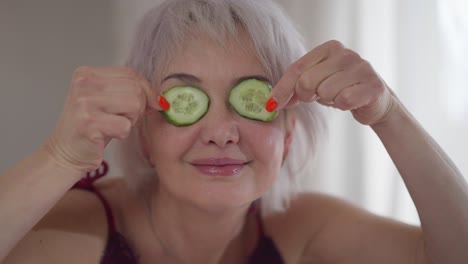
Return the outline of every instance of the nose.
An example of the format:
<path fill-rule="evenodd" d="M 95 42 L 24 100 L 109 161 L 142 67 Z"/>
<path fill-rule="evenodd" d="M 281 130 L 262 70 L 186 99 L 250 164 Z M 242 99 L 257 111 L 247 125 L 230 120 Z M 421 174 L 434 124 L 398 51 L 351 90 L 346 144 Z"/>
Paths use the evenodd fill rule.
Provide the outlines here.
<path fill-rule="evenodd" d="M 227 146 L 231 144 L 237 144 L 239 140 L 239 134 L 238 125 L 233 114 L 226 106 L 222 107 L 211 107 L 206 115 L 203 119 L 204 119 L 203 127 L 201 133 L 201 137 L 204 144 L 209 145 L 215 145 L 221 148 L 225 148 Z"/>

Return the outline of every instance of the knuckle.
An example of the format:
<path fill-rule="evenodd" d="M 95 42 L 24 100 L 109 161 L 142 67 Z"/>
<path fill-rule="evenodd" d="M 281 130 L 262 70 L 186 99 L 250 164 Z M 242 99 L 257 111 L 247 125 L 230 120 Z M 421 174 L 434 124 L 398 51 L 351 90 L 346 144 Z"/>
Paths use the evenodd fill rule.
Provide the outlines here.
<path fill-rule="evenodd" d="M 312 82 L 307 74 L 301 74 L 297 80 L 297 88 L 302 89 L 311 89 L 312 83 Z"/>
<path fill-rule="evenodd" d="M 79 96 L 74 99 L 74 104 L 77 110 L 77 112 L 81 115 L 79 116 L 89 113 L 90 105 L 91 104 L 90 101 L 89 97 L 83 96 Z"/>
<path fill-rule="evenodd" d="M 374 69 L 370 62 L 365 60 L 362 60 L 360 63 L 358 70 L 358 74 L 359 74 L 364 78 L 366 78 L 372 80 L 379 81 L 380 83 L 380 79 L 377 72 Z"/>
<path fill-rule="evenodd" d="M 97 77 L 92 76 L 90 79 L 90 85 L 91 91 L 95 92 L 96 93 L 100 93 L 104 92 L 106 86 L 106 82 L 104 80 L 96 78 Z"/>
<path fill-rule="evenodd" d="M 369 82 L 369 83 L 377 93 L 377 94 L 381 94 L 385 92 L 386 88 L 386 87 L 383 83 L 381 79 L 377 77 L 373 77 Z"/>
<path fill-rule="evenodd" d="M 127 134 L 129 134 L 132 128 L 132 122 L 131 124 L 130 120 L 125 120 L 123 127 L 124 132 Z"/>
<path fill-rule="evenodd" d="M 78 115 L 78 125 L 82 130 L 82 131 L 86 132 L 86 129 L 91 128 L 93 128 L 95 125 L 95 120 L 93 116 L 87 111 L 80 111 Z"/>
<path fill-rule="evenodd" d="M 85 86 L 90 83 L 90 79 L 89 76 L 81 75 L 74 77 L 72 81 L 72 85 L 75 87 L 81 87 Z"/>
<path fill-rule="evenodd" d="M 137 115 L 142 111 L 143 105 L 141 101 L 142 100 L 132 100 L 129 102 L 130 112 L 133 114 Z"/>
<path fill-rule="evenodd" d="M 323 81 L 319 84 L 319 85 L 316 93 L 322 98 L 329 101 L 333 101 L 335 97 L 336 93 L 335 95 L 334 89 L 331 89 L 332 83 L 333 82 L 328 79 Z"/>
<path fill-rule="evenodd" d="M 83 114 L 80 114 L 79 119 L 80 119 L 78 125 L 76 129 L 78 134 L 79 135 L 83 137 L 90 138 L 90 134 L 91 135 L 95 125 L 92 119 L 89 115 L 85 114 L 81 113 Z"/>
<path fill-rule="evenodd" d="M 92 68 L 88 66 L 81 66 L 79 67 L 74 71 L 73 76 L 77 76 L 76 77 L 88 74 L 92 71 Z"/>
<path fill-rule="evenodd" d="M 370 62 L 366 60 L 364 60 L 362 59 L 359 66 L 361 70 L 362 71 L 366 72 L 370 72 L 374 73 L 373 67 L 372 66 Z"/>
<path fill-rule="evenodd" d="M 301 74 L 305 69 L 307 65 L 307 62 L 304 60 L 299 60 L 295 62 L 289 67 L 288 71 L 290 71 L 297 75 Z"/>
<path fill-rule="evenodd" d="M 120 127 L 119 138 L 123 139 L 128 137 L 130 135 L 132 127 L 132 122 L 130 120 L 126 119 L 120 123 Z"/>
<path fill-rule="evenodd" d="M 90 130 L 88 134 L 88 138 L 91 142 L 96 143 L 100 142 L 101 141 L 103 137 L 101 133 L 96 129 L 92 130 Z"/>
<path fill-rule="evenodd" d="M 79 95 L 74 98 L 74 105 L 80 113 L 90 113 L 92 109 L 96 106 L 94 101 L 93 98 L 93 97 L 86 95 Z"/>
<path fill-rule="evenodd" d="M 129 67 L 123 67 L 123 69 L 122 69 L 124 74 L 131 78 L 138 78 L 139 76 L 136 72 L 136 71 Z"/>
<path fill-rule="evenodd" d="M 77 134 L 81 137 L 85 137 L 87 134 L 87 126 L 85 126 L 81 125 L 83 126 L 78 126 L 76 130 Z"/>
<path fill-rule="evenodd" d="M 91 109 L 90 103 L 85 99 L 81 99 L 77 102 L 76 113 L 76 118 L 78 127 L 83 129 L 88 128 L 92 128 L 94 127 L 96 123 L 96 119 L 95 114 L 92 113 L 90 109 Z"/>
<path fill-rule="evenodd" d="M 139 99 L 146 98 L 144 89 L 141 84 L 139 80 L 131 79 L 133 80 L 127 80 L 126 82 L 126 86 L 132 94 L 132 96 L 134 96 Z"/>
<path fill-rule="evenodd" d="M 344 46 L 340 41 L 336 40 L 331 40 L 327 42 L 328 49 L 333 52 L 334 51 L 339 51 L 344 49 Z"/>
<path fill-rule="evenodd" d="M 313 101 L 315 97 L 315 94 L 309 91 L 302 89 L 301 89 L 297 91 L 297 95 L 300 100 L 300 101 L 308 103 Z"/>
<path fill-rule="evenodd" d="M 135 84 L 134 82 L 133 88 L 135 91 L 137 98 L 141 100 L 141 99 L 145 99 L 146 97 L 145 93 L 144 88 L 140 86 L 138 82 L 136 82 Z"/>
<path fill-rule="evenodd" d="M 341 109 L 350 109 L 352 108 L 354 103 L 353 100 L 353 93 L 351 92 L 343 91 L 341 95 L 337 98 L 336 98 L 335 102 L 339 105 Z"/>
<path fill-rule="evenodd" d="M 86 75 L 82 75 L 78 77 L 73 79 L 72 84 L 73 88 L 75 91 L 73 92 L 78 92 L 91 91 L 89 90 L 101 92 L 104 87 L 104 84 L 93 74 L 88 74 Z"/>
<path fill-rule="evenodd" d="M 341 54 L 341 61 L 343 65 L 348 65 L 360 63 L 361 59 L 360 55 L 352 50 L 348 49 L 344 49 Z"/>
<path fill-rule="evenodd" d="M 101 130 L 101 126 L 99 122 L 91 116 L 87 121 L 83 123 L 83 128 L 82 126 L 81 131 L 82 135 L 90 141 L 94 143 L 98 143 L 99 142 L 103 139 L 103 134 Z"/>

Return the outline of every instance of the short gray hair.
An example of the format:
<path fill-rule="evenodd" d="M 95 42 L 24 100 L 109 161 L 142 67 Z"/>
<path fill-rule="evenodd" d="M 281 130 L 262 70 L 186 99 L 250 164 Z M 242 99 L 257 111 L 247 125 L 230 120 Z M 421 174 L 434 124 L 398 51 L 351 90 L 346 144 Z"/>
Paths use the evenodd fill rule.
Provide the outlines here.
<path fill-rule="evenodd" d="M 240 28 L 246 31 L 253 42 L 259 59 L 273 85 L 277 82 L 291 64 L 305 53 L 303 42 L 302 38 L 291 21 L 274 1 L 265 0 L 168 0 L 149 10 L 140 22 L 126 65 L 141 74 L 152 83 L 156 73 L 160 73 L 170 61 L 171 56 L 195 27 L 202 32 L 206 32 L 212 39 L 222 44 L 226 37 L 236 37 Z M 323 113 L 317 108 L 316 104 L 301 104 L 288 110 L 288 114 L 294 115 L 296 119 L 296 126 L 294 138 L 288 157 L 284 162 L 279 176 L 271 189 L 261 197 L 261 207 L 263 214 L 282 210 L 288 205 L 290 200 L 300 189 L 298 184 L 305 165 L 312 162 L 318 147 L 319 137 L 323 136 L 325 127 Z M 138 133 L 134 128 L 129 138 L 121 142 L 116 150 L 117 158 L 124 174 L 127 178 L 130 187 L 138 191 L 155 176 L 154 170 L 141 153 Z"/>

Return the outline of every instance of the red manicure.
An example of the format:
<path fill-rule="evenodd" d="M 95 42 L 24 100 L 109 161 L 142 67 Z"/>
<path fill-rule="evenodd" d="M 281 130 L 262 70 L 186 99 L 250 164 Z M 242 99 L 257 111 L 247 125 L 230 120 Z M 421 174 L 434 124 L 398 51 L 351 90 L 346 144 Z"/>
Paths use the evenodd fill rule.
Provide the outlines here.
<path fill-rule="evenodd" d="M 170 103 L 162 96 L 160 96 L 159 99 L 159 106 L 165 111 L 169 110 L 170 106 Z"/>
<path fill-rule="evenodd" d="M 265 105 L 265 109 L 269 112 L 273 112 L 277 108 L 278 104 L 276 100 L 274 98 L 270 98 L 270 100 L 269 98 Z"/>

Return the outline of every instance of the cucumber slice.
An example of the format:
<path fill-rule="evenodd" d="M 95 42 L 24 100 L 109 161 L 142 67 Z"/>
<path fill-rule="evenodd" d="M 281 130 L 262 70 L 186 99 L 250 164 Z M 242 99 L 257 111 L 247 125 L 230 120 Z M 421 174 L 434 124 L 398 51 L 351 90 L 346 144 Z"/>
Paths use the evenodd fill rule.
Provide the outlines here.
<path fill-rule="evenodd" d="M 193 124 L 202 118 L 208 110 L 209 106 L 209 98 L 206 93 L 196 87 L 186 86 L 175 86 L 164 92 L 163 95 L 170 104 L 170 108 L 166 111 L 161 111 L 164 117 L 171 123 L 176 126 L 188 126 Z"/>
<path fill-rule="evenodd" d="M 256 79 L 249 79 L 241 82 L 232 89 L 229 95 L 229 102 L 235 111 L 240 115 L 247 118 L 260 121 L 267 122 L 272 120 L 278 115 L 277 111 L 270 112 L 266 111 L 265 106 L 270 94 L 271 90 L 271 86 L 267 83 L 263 81 Z"/>

